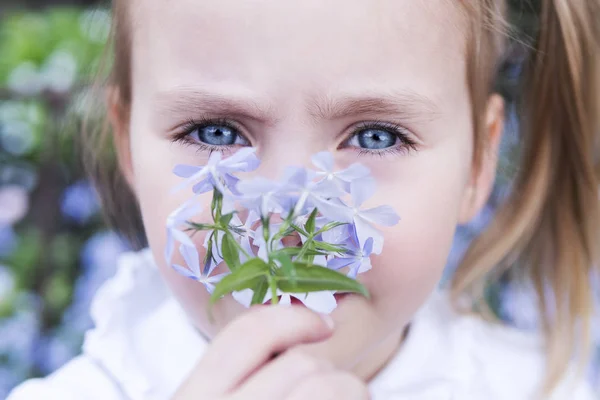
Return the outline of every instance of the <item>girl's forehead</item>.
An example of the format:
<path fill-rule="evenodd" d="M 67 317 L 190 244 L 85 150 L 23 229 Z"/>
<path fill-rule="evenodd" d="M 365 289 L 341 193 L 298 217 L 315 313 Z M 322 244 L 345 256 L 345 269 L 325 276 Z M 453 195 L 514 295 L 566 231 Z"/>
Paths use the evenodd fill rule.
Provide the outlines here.
<path fill-rule="evenodd" d="M 134 53 L 133 64 L 136 89 L 158 92 L 191 85 L 204 86 L 215 82 L 234 85 L 243 84 L 251 92 L 265 93 L 282 89 L 310 91 L 314 88 L 354 86 L 376 82 L 393 90 L 408 86 L 415 92 L 429 92 L 433 96 L 443 96 L 444 84 L 464 79 L 466 41 L 460 12 L 451 1 L 443 0 L 216 0 L 179 0 L 175 2 L 164 0 L 145 0 L 132 3 Z"/>

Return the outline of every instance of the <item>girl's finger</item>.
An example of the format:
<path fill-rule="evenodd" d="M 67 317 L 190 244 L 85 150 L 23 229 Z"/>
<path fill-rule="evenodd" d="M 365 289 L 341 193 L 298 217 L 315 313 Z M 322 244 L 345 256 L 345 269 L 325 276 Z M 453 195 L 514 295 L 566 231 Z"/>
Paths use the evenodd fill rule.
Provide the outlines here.
<path fill-rule="evenodd" d="M 302 380 L 306 379 L 312 375 L 326 373 L 333 371 L 333 366 L 327 362 L 310 356 L 293 349 L 284 353 L 267 364 L 260 370 L 249 378 L 242 386 L 235 395 L 241 399 L 257 399 L 261 398 L 270 399 L 283 399 L 287 397 L 295 387 L 299 385 Z"/>
<path fill-rule="evenodd" d="M 190 378 L 190 382 L 205 382 L 210 388 L 212 393 L 221 394 L 229 392 L 236 388 L 247 378 L 275 355 L 295 345 L 320 341 L 327 339 L 333 333 L 333 324 L 329 316 L 321 316 L 303 307 L 286 307 L 261 306 L 252 309 L 247 313 L 230 323 L 212 342 L 197 369 Z"/>
<path fill-rule="evenodd" d="M 328 373 L 312 375 L 301 382 L 291 393 L 288 397 L 285 397 L 286 400 L 336 400 L 340 399 L 349 400 L 368 400 L 370 397 L 366 384 L 358 378 L 350 373 L 346 372 L 330 372 Z"/>

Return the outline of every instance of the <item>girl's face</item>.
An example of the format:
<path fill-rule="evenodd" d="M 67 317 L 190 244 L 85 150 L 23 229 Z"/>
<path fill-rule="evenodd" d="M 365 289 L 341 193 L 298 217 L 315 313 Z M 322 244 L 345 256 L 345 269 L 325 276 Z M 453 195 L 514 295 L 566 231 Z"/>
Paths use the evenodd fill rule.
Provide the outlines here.
<path fill-rule="evenodd" d="M 249 0 L 148 0 L 132 2 L 129 6 L 133 40 L 133 95 L 129 125 L 117 127 L 124 139 L 119 146 L 124 171 L 138 197 L 150 246 L 165 278 L 199 330 L 210 338 L 244 309 L 228 297 L 215 307 L 216 323 L 209 323 L 206 311 L 209 296 L 201 285 L 176 274 L 163 261 L 166 216 L 189 197 L 189 193 L 170 194 L 170 189 L 181 181 L 171 172 L 176 164 L 205 165 L 211 150 L 229 152 L 246 145 L 257 147 L 262 164 L 258 174 L 275 178 L 286 165 L 310 165 L 310 156 L 321 151 L 331 151 L 340 169 L 357 161 L 369 167 L 378 183 L 378 192 L 369 205 L 391 205 L 402 218 L 398 225 L 385 231 L 384 254 L 373 259 L 373 269 L 360 277 L 372 294 L 371 300 L 348 295 L 333 313 L 337 331 L 329 341 L 303 348 L 366 376 L 399 344 L 403 329 L 437 284 L 443 270 L 457 224 L 475 215 L 488 193 L 492 174 L 475 174 L 472 167 L 473 139 L 471 107 L 467 86 L 465 21 L 457 6 L 445 0 L 291 0 L 285 1 Z M 205 130 L 193 132 L 186 142 L 177 141 L 191 121 L 215 120 L 212 126 L 232 132 L 234 146 L 223 146 Z M 483 171 L 493 169 L 493 156 L 485 161 Z M 200 250 L 204 238 L 196 236 Z"/>

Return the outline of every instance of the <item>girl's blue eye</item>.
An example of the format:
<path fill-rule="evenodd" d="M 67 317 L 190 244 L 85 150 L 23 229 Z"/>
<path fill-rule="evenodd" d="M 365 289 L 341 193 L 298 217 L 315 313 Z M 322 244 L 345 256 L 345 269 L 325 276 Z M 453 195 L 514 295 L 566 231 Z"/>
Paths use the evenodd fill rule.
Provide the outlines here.
<path fill-rule="evenodd" d="M 237 129 L 224 122 L 212 122 L 208 121 L 204 123 L 196 125 L 191 129 L 189 131 L 189 135 L 193 140 L 209 146 L 217 147 L 221 146 L 248 145 L 248 141 L 240 134 L 239 134 Z"/>
<path fill-rule="evenodd" d="M 397 145 L 399 140 L 398 135 L 394 133 L 381 129 L 366 129 L 361 131 L 353 136 L 348 143 L 349 145 L 367 150 L 383 150 L 388 149 Z"/>
<path fill-rule="evenodd" d="M 226 146 L 235 144 L 237 135 L 233 130 L 227 127 L 221 126 L 210 125 L 208 126 L 199 128 L 196 132 L 192 132 L 197 134 L 198 140 L 206 144 L 216 146 Z"/>

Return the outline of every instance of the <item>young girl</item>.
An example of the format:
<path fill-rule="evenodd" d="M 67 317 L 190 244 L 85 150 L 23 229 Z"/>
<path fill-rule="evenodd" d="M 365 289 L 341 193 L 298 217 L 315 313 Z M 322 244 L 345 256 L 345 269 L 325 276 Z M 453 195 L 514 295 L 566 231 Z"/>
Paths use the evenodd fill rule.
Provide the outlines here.
<path fill-rule="evenodd" d="M 593 300 L 590 279 L 599 260 L 598 146 L 600 5 L 598 0 L 542 0 L 538 36 L 525 72 L 521 128 L 524 141 L 519 172 L 512 193 L 488 230 L 472 245 L 448 292 L 437 290 L 457 225 L 469 222 L 485 204 L 493 184 L 505 110 L 503 98 L 492 90 L 509 34 L 503 16 L 506 5 L 500 0 L 297 0 L 279 1 L 257 0 L 114 0 L 114 63 L 106 97 L 120 173 L 112 177 L 109 159 L 97 158 L 94 171 L 111 182 L 100 187 L 106 210 L 121 229 L 135 232 L 138 209 L 150 249 L 123 257 L 117 275 L 100 290 L 91 311 L 97 326 L 86 337 L 82 355 L 48 378 L 24 383 L 9 400 L 32 399 L 291 399 L 576 399 L 596 399 L 581 373 L 589 355 Z M 208 295 L 198 284 L 175 273 L 164 260 L 166 217 L 183 199 L 169 192 L 179 181 L 171 172 L 176 164 L 204 165 L 212 151 L 232 152 L 244 146 L 256 147 L 261 160 L 260 175 L 277 176 L 285 166 L 309 164 L 311 154 L 332 151 L 339 169 L 358 161 L 369 168 L 379 184 L 373 204 L 390 204 L 402 217 L 401 223 L 385 231 L 386 248 L 361 279 L 372 297 L 345 296 L 331 316 L 319 315 L 301 306 L 243 307 L 228 297 L 216 304 L 213 321 L 207 318 Z M 484 287 L 517 268 L 535 286 L 543 315 L 544 337 L 531 336 L 483 319 Z M 104 149 L 100 142 L 88 146 L 100 154 Z"/>

